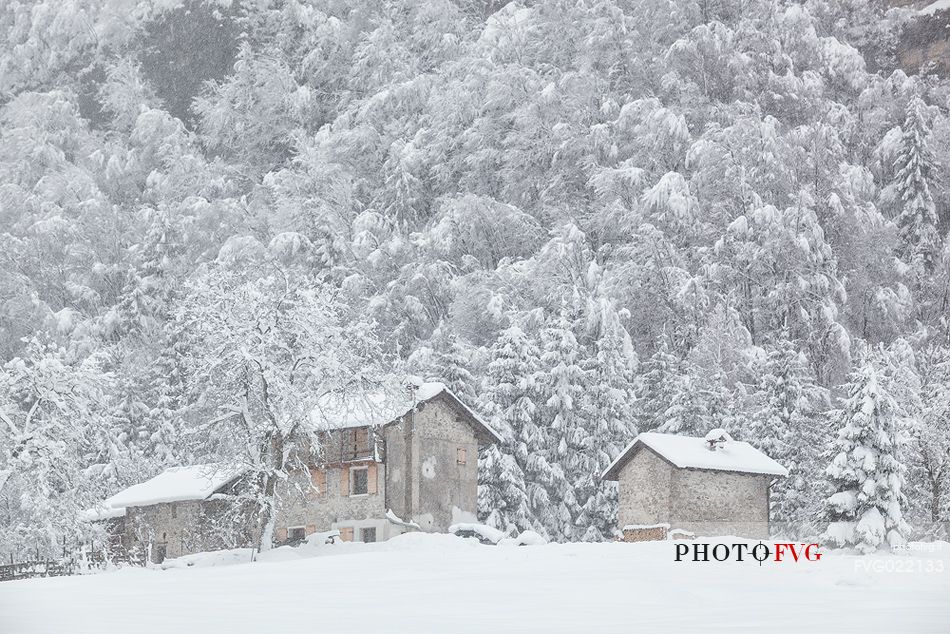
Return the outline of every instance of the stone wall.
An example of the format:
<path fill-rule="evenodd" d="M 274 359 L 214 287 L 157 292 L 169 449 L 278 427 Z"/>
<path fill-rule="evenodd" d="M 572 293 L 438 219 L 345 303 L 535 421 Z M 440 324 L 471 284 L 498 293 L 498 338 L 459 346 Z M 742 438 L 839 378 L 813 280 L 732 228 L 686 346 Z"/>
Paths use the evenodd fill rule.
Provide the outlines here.
<path fill-rule="evenodd" d="M 355 541 L 361 541 L 360 528 L 377 528 L 376 540 L 386 539 L 399 531 L 391 532 L 389 522 L 385 520 L 386 507 L 384 483 L 386 478 L 386 464 L 379 462 L 362 461 L 352 463 L 328 465 L 321 469 L 325 476 L 325 485 L 322 491 L 311 485 L 313 481 L 310 470 L 296 470 L 282 487 L 281 506 L 278 512 L 277 527 L 279 531 L 302 526 L 306 533 L 322 532 L 334 529 L 353 528 Z M 376 471 L 376 490 L 362 495 L 350 495 L 348 486 L 350 469 L 367 467 Z"/>
<path fill-rule="evenodd" d="M 140 550 L 144 553 L 148 553 L 150 544 L 152 546 L 151 561 L 161 561 L 165 557 L 172 558 L 195 552 L 190 549 L 194 528 L 197 524 L 200 513 L 198 501 L 159 504 L 140 507 L 131 507 L 127 509 L 126 524 L 133 550 Z M 158 550 L 164 548 L 164 557 L 158 555 Z"/>
<path fill-rule="evenodd" d="M 671 524 L 674 528 L 683 529 L 703 536 L 718 535 L 733 535 L 757 539 L 769 538 L 768 513 L 768 491 L 770 480 L 768 476 L 727 472 L 686 469 L 676 469 L 673 474 L 670 502 Z"/>
<path fill-rule="evenodd" d="M 661 523 L 670 523 L 670 495 L 673 466 L 648 449 L 640 448 L 621 470 L 618 480 L 619 509 L 618 514 L 618 525 L 622 527 L 628 525 L 645 525 Z"/>
<path fill-rule="evenodd" d="M 183 501 L 128 508 L 125 521 L 126 539 L 130 552 L 147 554 L 151 551 L 151 561 L 158 562 L 165 558 L 173 558 L 204 551 L 243 546 L 251 546 L 254 542 L 254 531 L 249 515 L 242 516 L 238 513 L 232 513 L 232 507 L 225 501 Z"/>

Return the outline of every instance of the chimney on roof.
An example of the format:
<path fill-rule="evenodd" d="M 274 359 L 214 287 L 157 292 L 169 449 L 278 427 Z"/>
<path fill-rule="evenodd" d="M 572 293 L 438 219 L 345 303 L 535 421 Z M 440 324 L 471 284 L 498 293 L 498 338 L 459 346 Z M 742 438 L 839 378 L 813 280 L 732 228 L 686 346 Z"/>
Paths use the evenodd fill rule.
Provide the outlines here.
<path fill-rule="evenodd" d="M 731 436 L 724 429 L 716 428 L 707 433 L 704 439 L 706 443 L 706 448 L 711 451 L 716 451 L 719 447 L 732 440 Z"/>

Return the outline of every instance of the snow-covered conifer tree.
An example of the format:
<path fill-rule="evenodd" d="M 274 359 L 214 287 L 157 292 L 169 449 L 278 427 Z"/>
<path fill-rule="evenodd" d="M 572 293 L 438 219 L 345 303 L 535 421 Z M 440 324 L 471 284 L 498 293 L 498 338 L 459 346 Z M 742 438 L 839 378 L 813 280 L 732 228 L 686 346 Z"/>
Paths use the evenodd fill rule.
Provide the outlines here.
<path fill-rule="evenodd" d="M 673 377 L 677 374 L 681 363 L 678 357 L 671 351 L 665 337 L 660 339 L 659 345 L 651 356 L 642 363 L 637 377 L 638 387 L 638 402 L 634 414 L 637 430 L 644 432 L 652 431 L 664 422 L 664 412 L 668 409 L 669 391 L 672 386 Z"/>
<path fill-rule="evenodd" d="M 941 241 L 938 233 L 936 209 L 931 190 L 931 184 L 936 168 L 929 144 L 930 129 L 926 104 L 920 96 L 914 96 L 908 103 L 902 131 L 899 153 L 895 161 L 897 192 L 901 201 L 901 211 L 897 222 L 902 242 L 901 253 L 905 261 L 926 271 L 933 270 Z"/>
<path fill-rule="evenodd" d="M 511 326 L 501 332 L 491 351 L 491 359 L 487 367 L 486 390 L 481 406 L 490 415 L 492 427 L 501 434 L 505 441 L 503 445 L 488 447 L 479 462 L 479 516 L 490 525 L 509 532 L 537 528 L 529 504 L 525 471 L 530 453 L 540 448 L 528 446 L 525 431 L 534 427 L 537 410 L 534 380 L 538 365 L 540 351 L 519 326 Z"/>
<path fill-rule="evenodd" d="M 905 498 L 903 492 L 905 467 L 900 460 L 898 438 L 898 409 L 893 397 L 888 393 L 879 365 L 884 354 L 882 350 L 867 353 L 853 374 L 847 388 L 848 395 L 836 417 L 839 428 L 834 445 L 835 454 L 825 473 L 832 493 L 826 500 L 826 517 L 829 523 L 823 538 L 832 545 L 851 547 L 867 552 L 903 544 L 909 529 L 903 518 Z"/>
<path fill-rule="evenodd" d="M 822 412 L 825 395 L 815 384 L 806 359 L 789 339 L 783 338 L 770 347 L 762 365 L 758 370 L 758 381 L 754 388 L 752 411 L 741 437 L 787 468 L 789 472 L 788 477 L 774 481 L 770 491 L 770 517 L 774 532 L 794 536 L 811 535 L 819 506 L 815 492 L 821 480 L 818 458 L 829 437 L 825 438 Z"/>
<path fill-rule="evenodd" d="M 472 350 L 456 336 L 446 336 L 440 328 L 435 334 L 429 344 L 421 347 L 410 355 L 409 365 L 414 373 L 419 374 L 426 379 L 443 382 L 460 398 L 467 403 L 475 403 L 477 382 L 471 370 L 472 360 Z"/>
<path fill-rule="evenodd" d="M 603 297 L 588 307 L 596 338 L 593 344 L 593 355 L 587 357 L 582 364 L 585 374 L 585 388 L 582 397 L 582 416 L 589 439 L 589 454 L 586 461 L 588 472 L 575 483 L 575 491 L 580 507 L 580 514 L 575 520 L 576 531 L 584 541 L 602 541 L 612 536 L 616 514 L 617 492 L 615 482 L 600 482 L 600 474 L 636 434 L 634 415 L 636 397 L 634 385 L 637 358 L 628 333 L 620 321 L 621 315 L 613 304 Z"/>
<path fill-rule="evenodd" d="M 540 422 L 545 426 L 538 433 L 541 449 L 536 456 L 529 457 L 529 467 L 526 472 L 529 482 L 533 479 L 545 489 L 549 504 L 532 506 L 538 518 L 554 539 L 570 541 L 580 536 L 587 528 L 575 526 L 575 519 L 581 514 L 576 486 L 590 477 L 590 473 L 597 470 L 592 455 L 590 430 L 581 413 L 582 397 L 588 378 L 580 365 L 582 350 L 573 332 L 573 323 L 563 310 L 541 333 L 543 347 L 538 382 L 541 392 Z"/>

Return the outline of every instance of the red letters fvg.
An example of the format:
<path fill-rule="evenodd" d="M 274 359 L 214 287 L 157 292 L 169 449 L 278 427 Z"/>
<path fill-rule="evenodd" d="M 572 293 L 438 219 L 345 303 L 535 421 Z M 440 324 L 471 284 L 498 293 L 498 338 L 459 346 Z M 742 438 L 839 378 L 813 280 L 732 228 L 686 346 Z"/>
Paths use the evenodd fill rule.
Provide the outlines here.
<path fill-rule="evenodd" d="M 775 562 L 782 562 L 784 554 L 790 554 L 794 562 L 798 562 L 800 557 L 808 561 L 817 561 L 821 559 L 821 553 L 817 552 L 818 544 L 775 543 Z M 816 552 L 811 552 L 813 548 Z"/>

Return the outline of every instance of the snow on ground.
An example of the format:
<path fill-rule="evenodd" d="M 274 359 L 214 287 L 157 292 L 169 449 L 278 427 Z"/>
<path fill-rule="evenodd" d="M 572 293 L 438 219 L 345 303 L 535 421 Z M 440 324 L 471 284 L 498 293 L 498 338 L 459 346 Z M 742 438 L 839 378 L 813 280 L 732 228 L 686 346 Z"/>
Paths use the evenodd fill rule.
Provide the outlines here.
<path fill-rule="evenodd" d="M 206 557 L 215 563 L 163 570 L 132 568 L 88 576 L 39 579 L 0 583 L 0 631 L 7 633 L 216 632 L 341 631 L 406 632 L 582 632 L 586 631 L 689 632 L 947 632 L 950 616 L 950 544 L 940 543 L 938 551 L 868 557 L 829 553 L 814 563 L 674 562 L 674 542 L 543 545 L 510 548 L 480 545 L 476 540 L 444 535 L 408 534 L 383 543 L 315 545 L 276 549 L 253 563 L 238 563 L 239 557 L 212 553 Z"/>

